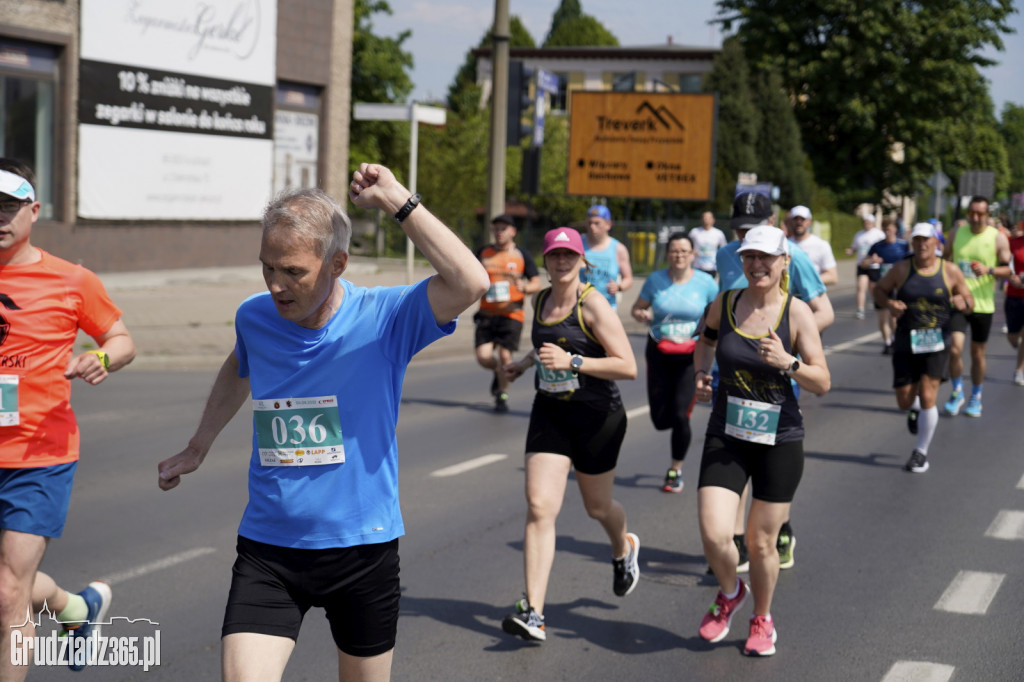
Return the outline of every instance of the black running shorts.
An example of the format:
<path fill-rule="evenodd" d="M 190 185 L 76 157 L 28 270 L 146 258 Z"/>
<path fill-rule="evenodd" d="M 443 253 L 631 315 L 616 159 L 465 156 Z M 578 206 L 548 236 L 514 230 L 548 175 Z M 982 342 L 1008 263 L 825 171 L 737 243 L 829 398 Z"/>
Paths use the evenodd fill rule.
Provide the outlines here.
<path fill-rule="evenodd" d="M 970 337 L 971 343 L 987 343 L 990 333 L 993 317 L 993 313 L 972 313 L 968 314 L 958 311 L 953 311 L 951 315 L 951 328 L 953 332 L 966 333 L 969 326 L 971 332 Z"/>
<path fill-rule="evenodd" d="M 722 487 L 741 495 L 748 479 L 751 481 L 753 498 L 770 503 L 787 503 L 792 501 L 801 478 L 804 464 L 803 440 L 792 441 L 770 445 L 752 443 L 733 438 L 707 435 L 701 461 L 698 488 L 709 487 Z"/>
<path fill-rule="evenodd" d="M 602 474 L 615 469 L 621 446 L 626 432 L 627 420 L 623 406 L 612 412 L 600 411 L 580 402 L 557 400 L 538 394 L 532 408 L 526 443 L 526 453 L 542 452 L 565 455 L 570 458 L 577 472 L 593 475 Z"/>
<path fill-rule="evenodd" d="M 924 375 L 943 381 L 949 380 L 949 348 L 943 350 L 936 352 L 915 354 L 903 352 L 895 352 L 892 357 L 893 373 L 893 389 L 917 383 Z"/>
<path fill-rule="evenodd" d="M 262 543 L 240 536 L 237 541 L 237 558 L 232 570 L 232 581 L 221 635 L 248 632 L 297 639 L 303 618 L 310 607 L 324 607 L 336 647 L 348 655 L 366 657 L 387 653 L 395 646 L 400 597 L 398 539 L 385 543 L 316 550 L 288 548 Z"/>
<path fill-rule="evenodd" d="M 502 315 L 490 315 L 478 313 L 474 316 L 475 328 L 474 348 L 487 343 L 493 343 L 514 352 L 518 350 L 523 327 L 523 323 Z"/>

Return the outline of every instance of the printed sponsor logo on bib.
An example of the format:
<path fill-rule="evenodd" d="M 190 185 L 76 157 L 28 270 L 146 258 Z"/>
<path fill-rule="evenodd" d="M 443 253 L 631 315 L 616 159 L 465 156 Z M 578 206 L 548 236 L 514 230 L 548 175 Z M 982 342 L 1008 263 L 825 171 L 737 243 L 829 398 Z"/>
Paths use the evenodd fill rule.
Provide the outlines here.
<path fill-rule="evenodd" d="M 910 336 L 912 353 L 917 354 L 928 353 L 940 351 L 945 349 L 942 330 L 938 328 L 931 328 L 929 329 L 911 329 Z"/>
<path fill-rule="evenodd" d="M 18 425 L 20 422 L 18 391 L 19 375 L 0 375 L 0 427 Z"/>
<path fill-rule="evenodd" d="M 727 435 L 750 442 L 774 446 L 781 412 L 781 406 L 732 396 L 727 396 L 726 424 L 725 429 Z"/>
<path fill-rule="evenodd" d="M 538 383 L 540 390 L 549 393 L 565 393 L 579 389 L 579 384 L 578 377 L 569 370 L 550 370 L 544 367 L 538 358 L 535 362 L 539 380 Z"/>
<path fill-rule="evenodd" d="M 254 427 L 257 439 L 258 452 L 262 466 L 312 466 L 344 463 L 345 457 L 337 396 L 322 396 L 320 397 L 269 399 L 253 400 Z"/>
<path fill-rule="evenodd" d="M 510 281 L 499 281 L 491 284 L 485 297 L 485 301 L 495 303 L 508 302 L 510 299 Z"/>
<path fill-rule="evenodd" d="M 971 261 L 967 260 L 958 260 L 957 264 L 965 277 L 969 279 L 977 279 L 977 277 L 973 270 L 971 266 Z"/>

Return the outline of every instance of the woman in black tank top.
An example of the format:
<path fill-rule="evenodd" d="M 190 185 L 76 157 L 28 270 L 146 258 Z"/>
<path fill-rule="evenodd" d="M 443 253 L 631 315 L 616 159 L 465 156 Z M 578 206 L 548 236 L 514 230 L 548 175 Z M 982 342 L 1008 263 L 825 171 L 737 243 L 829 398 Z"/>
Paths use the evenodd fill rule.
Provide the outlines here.
<path fill-rule="evenodd" d="M 747 598 L 748 588 L 737 576 L 738 553 L 732 537 L 741 493 L 749 478 L 753 494 L 746 535 L 750 558 L 750 588 L 755 600 L 745 652 L 753 656 L 774 655 L 777 634 L 769 611 L 780 566 L 776 539 L 790 507 L 803 468 L 803 421 L 790 382 L 791 377 L 805 390 L 821 396 L 830 389 L 830 377 L 814 317 L 808 305 L 788 294 L 786 276 L 789 258 L 786 236 L 775 226 L 763 225 L 749 230 L 739 250 L 748 288 L 722 292 L 708 310 L 705 328 L 694 354 L 697 400 L 711 400 L 711 364 L 717 357 L 721 377 L 707 430 L 698 487 L 700 528 L 706 557 L 721 587 L 710 610 L 705 614 L 698 631 L 702 638 L 716 643 L 728 634 L 733 616 Z"/>
<path fill-rule="evenodd" d="M 525 466 L 528 509 L 524 540 L 526 596 L 503 621 L 503 631 L 531 641 L 543 641 L 546 637 L 543 613 L 555 548 L 555 521 L 560 511 L 570 471 L 574 468 L 587 513 L 601 524 L 611 541 L 614 593 L 623 597 L 635 588 L 639 576 L 637 535 L 627 532 L 626 513 L 612 495 L 616 463 L 626 427 L 626 416 L 615 380 L 636 378 L 637 364 L 619 316 L 593 286 L 581 284 L 579 273 L 585 251 L 579 233 L 563 226 L 547 233 L 544 243 L 544 261 L 552 286 L 540 292 L 534 301 L 535 316 L 531 335 L 533 349 L 525 358 L 504 367 L 511 381 L 532 367 L 536 368 L 536 394 L 527 437 Z"/>

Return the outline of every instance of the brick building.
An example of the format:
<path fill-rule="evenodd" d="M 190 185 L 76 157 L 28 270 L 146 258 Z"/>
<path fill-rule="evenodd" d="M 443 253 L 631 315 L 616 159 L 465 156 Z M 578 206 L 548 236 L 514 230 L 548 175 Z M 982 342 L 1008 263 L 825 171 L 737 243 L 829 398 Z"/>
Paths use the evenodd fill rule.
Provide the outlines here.
<path fill-rule="evenodd" d="M 161 269 L 254 263 L 259 248 L 259 211 L 273 193 L 287 186 L 320 186 L 337 198 L 346 196 L 347 178 L 353 0 L 208 0 L 202 4 L 155 0 L 0 0 L 0 154 L 25 160 L 35 168 L 42 211 L 32 242 L 56 255 L 98 271 Z"/>

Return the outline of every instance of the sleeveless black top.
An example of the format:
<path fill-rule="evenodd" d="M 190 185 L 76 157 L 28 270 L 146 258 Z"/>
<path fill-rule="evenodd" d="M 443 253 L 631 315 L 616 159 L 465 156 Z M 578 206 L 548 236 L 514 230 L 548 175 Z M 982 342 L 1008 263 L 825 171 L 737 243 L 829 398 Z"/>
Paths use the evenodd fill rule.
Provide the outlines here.
<path fill-rule="evenodd" d="M 539 292 L 535 303 L 534 322 L 531 333 L 532 346 L 537 350 L 546 342 L 555 344 L 570 353 L 588 357 L 607 357 L 607 353 L 583 322 L 581 311 L 583 300 L 597 289 L 588 283 L 580 294 L 572 311 L 562 319 L 548 324 L 541 319 L 544 303 L 551 292 L 550 287 Z M 619 389 L 614 381 L 594 377 L 581 373 L 575 377 L 580 385 L 577 389 L 555 393 L 550 393 L 540 390 L 540 375 L 535 375 L 535 387 L 541 396 L 557 399 L 582 402 L 598 410 L 611 412 L 619 409 L 622 405 Z"/>
<path fill-rule="evenodd" d="M 950 304 L 951 290 L 945 276 L 945 268 L 941 259 L 933 273 L 927 274 L 917 269 L 911 259 L 907 277 L 900 286 L 894 298 L 905 303 L 907 307 L 906 311 L 897 319 L 893 352 L 912 353 L 911 330 L 940 329 L 946 349 L 951 346 L 951 315 L 952 309 Z"/>
<path fill-rule="evenodd" d="M 735 321 L 734 308 L 744 290 L 729 290 L 722 298 L 722 313 L 716 353 L 720 379 L 707 429 L 708 435 L 730 438 L 726 433 L 726 417 L 729 396 L 781 406 L 775 443 L 798 441 L 804 438 L 803 419 L 789 377 L 763 362 L 759 355 L 759 341 L 767 335 L 751 336 L 741 331 Z M 791 295 L 787 294 L 774 330 L 781 340 L 786 351 L 793 354 L 789 318 Z"/>

